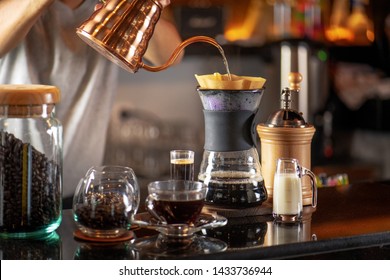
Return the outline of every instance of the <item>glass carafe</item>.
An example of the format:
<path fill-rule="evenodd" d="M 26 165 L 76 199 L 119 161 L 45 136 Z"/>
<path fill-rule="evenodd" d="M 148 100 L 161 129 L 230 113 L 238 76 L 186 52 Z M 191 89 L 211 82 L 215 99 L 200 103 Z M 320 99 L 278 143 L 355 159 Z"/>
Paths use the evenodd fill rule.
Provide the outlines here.
<path fill-rule="evenodd" d="M 258 152 L 254 143 L 256 137 L 254 120 L 263 94 L 263 89 L 247 90 L 208 90 L 198 89 L 204 110 L 205 124 L 205 146 L 198 179 L 208 186 L 206 198 L 206 203 L 225 208 L 247 208 L 260 205 L 268 198 L 262 175 Z"/>

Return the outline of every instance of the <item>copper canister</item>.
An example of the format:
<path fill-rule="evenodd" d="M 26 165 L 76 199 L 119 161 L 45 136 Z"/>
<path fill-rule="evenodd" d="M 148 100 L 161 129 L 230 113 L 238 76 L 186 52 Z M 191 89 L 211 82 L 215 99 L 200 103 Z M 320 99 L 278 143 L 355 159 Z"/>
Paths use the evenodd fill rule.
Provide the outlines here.
<path fill-rule="evenodd" d="M 261 159 L 262 173 L 267 191 L 268 195 L 268 200 L 272 203 L 274 177 L 276 166 L 276 162 L 278 158 L 296 158 L 303 167 L 311 170 L 311 144 L 315 129 L 313 125 L 307 123 L 301 114 L 291 108 L 291 93 L 299 93 L 299 83 L 302 78 L 299 73 L 291 73 L 289 77 L 290 83 L 290 88 L 283 89 L 281 96 L 281 108 L 270 116 L 266 123 L 262 123 L 257 126 L 257 131 L 260 138 L 261 146 Z M 305 176 L 302 181 L 303 205 L 311 205 L 312 201 L 312 189 L 310 179 Z"/>

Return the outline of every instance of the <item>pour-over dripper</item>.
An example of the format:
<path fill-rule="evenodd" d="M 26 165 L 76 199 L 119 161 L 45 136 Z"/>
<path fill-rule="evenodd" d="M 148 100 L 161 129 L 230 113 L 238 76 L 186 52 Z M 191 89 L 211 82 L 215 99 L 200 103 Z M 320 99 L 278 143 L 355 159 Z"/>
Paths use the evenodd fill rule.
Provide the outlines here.
<path fill-rule="evenodd" d="M 264 89 L 244 90 L 221 90 L 203 89 L 197 88 L 204 108 L 205 126 L 205 148 L 198 178 L 208 186 L 206 198 L 206 203 L 225 208 L 246 208 L 261 205 L 267 198 L 267 193 L 264 185 L 258 153 L 255 144 L 256 135 L 254 119 L 259 107 Z"/>

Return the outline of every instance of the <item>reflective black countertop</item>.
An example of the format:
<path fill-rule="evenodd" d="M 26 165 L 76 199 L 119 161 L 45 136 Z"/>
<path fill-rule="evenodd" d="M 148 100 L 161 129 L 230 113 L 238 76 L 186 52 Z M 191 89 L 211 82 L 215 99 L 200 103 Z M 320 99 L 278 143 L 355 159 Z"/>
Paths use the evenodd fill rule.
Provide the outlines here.
<path fill-rule="evenodd" d="M 318 195 L 318 208 L 313 212 L 306 207 L 304 220 L 299 224 L 291 225 L 275 224 L 271 215 L 235 218 L 231 218 L 226 226 L 201 232 L 203 236 L 224 241 L 229 246 L 223 252 L 194 254 L 185 256 L 190 259 L 390 259 L 390 181 L 385 182 L 364 182 L 346 186 L 320 188 Z M 139 258 L 130 248 L 129 241 L 114 243 L 97 243 L 84 241 L 74 238 L 73 234 L 75 227 L 71 210 L 63 210 L 63 221 L 55 233 L 43 240 L 20 240 L 4 239 L 0 240 L 0 259 L 132 259 Z M 134 229 L 136 239 L 157 234 L 153 231 L 141 229 Z M 183 258 L 172 255 L 171 258 Z"/>

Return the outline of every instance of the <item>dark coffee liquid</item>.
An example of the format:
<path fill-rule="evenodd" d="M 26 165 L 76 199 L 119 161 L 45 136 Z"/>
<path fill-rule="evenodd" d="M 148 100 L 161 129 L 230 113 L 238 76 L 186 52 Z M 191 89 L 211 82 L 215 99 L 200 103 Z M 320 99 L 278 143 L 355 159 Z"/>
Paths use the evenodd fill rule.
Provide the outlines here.
<path fill-rule="evenodd" d="M 185 201 L 167 200 L 156 200 L 152 203 L 154 203 L 154 211 L 160 216 L 164 217 L 168 224 L 194 224 L 199 216 L 204 204 L 204 200 L 189 200 Z"/>
<path fill-rule="evenodd" d="M 210 181 L 206 184 L 208 188 L 206 196 L 206 203 L 212 204 L 223 207 L 232 208 L 246 208 L 260 205 L 267 200 L 267 192 L 263 180 L 258 180 L 246 178 L 244 173 L 236 172 L 222 172 L 216 177 L 212 177 Z M 216 173 L 211 176 L 217 175 Z"/>
<path fill-rule="evenodd" d="M 194 179 L 194 161 L 189 159 L 174 159 L 176 160 L 171 160 L 171 179 L 182 180 L 186 180 L 193 181 Z"/>

